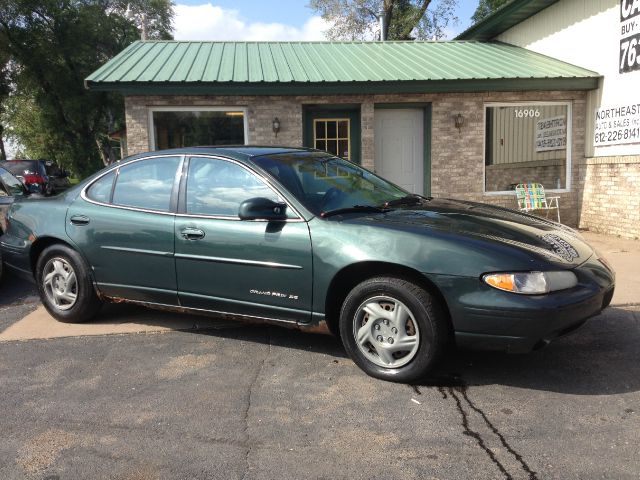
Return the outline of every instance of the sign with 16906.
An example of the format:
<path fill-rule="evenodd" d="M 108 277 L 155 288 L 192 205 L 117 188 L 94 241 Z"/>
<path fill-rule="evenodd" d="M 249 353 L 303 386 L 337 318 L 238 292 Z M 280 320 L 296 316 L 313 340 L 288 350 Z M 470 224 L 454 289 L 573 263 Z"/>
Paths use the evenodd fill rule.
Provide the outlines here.
<path fill-rule="evenodd" d="M 620 0 L 620 30 L 621 34 L 619 64 L 619 73 L 626 73 L 631 71 L 640 69 L 640 0 Z"/>

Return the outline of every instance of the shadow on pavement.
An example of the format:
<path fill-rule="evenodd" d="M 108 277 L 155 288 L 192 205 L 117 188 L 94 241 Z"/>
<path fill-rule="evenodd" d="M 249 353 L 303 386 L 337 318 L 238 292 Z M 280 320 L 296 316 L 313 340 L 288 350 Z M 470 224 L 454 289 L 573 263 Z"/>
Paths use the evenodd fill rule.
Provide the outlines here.
<path fill-rule="evenodd" d="M 611 307 L 602 314 L 589 320 L 585 326 L 568 336 L 557 340 L 543 350 L 521 355 L 453 350 L 443 360 L 432 376 L 417 383 L 426 387 L 457 387 L 481 385 L 502 385 L 544 391 L 582 395 L 608 395 L 640 391 L 640 309 Z M 339 358 L 347 358 L 339 339 L 331 336 L 306 333 L 273 326 L 255 325 L 208 316 L 169 313 L 136 306 L 111 304 L 105 306 L 95 323 L 121 323 L 125 320 L 148 325 L 162 326 L 193 333 L 260 343 L 330 355 Z M 34 285 L 12 276 L 6 276 L 0 284 L 0 306 L 23 302 L 37 294 Z M 269 335 L 256 335 L 259 330 Z"/>
<path fill-rule="evenodd" d="M 602 314 L 589 320 L 584 327 L 570 335 L 556 340 L 545 349 L 527 354 L 509 354 L 486 352 L 460 351 L 451 352 L 439 367 L 433 382 L 428 379 L 420 384 L 437 386 L 438 374 L 447 386 L 502 385 L 521 388 L 577 395 L 609 395 L 640 391 L 640 312 L 617 308 L 609 308 Z"/>
<path fill-rule="evenodd" d="M 602 314 L 589 320 L 584 327 L 570 335 L 556 340 L 545 349 L 525 354 L 512 354 L 488 352 L 453 350 L 445 357 L 432 376 L 417 382 L 417 386 L 432 387 L 460 387 L 484 385 L 501 385 L 543 391 L 580 395 L 610 395 L 640 391 L 640 311 L 617 308 L 609 308 Z M 339 339 L 330 336 L 305 333 L 272 326 L 248 326 L 242 333 L 239 329 L 199 331 L 193 333 L 233 338 L 248 342 L 270 343 L 276 346 L 303 350 L 345 358 L 345 353 Z M 255 337 L 255 329 L 268 329 L 271 335 Z"/>
<path fill-rule="evenodd" d="M 0 280 L 0 307 L 27 302 L 34 302 L 38 301 L 38 293 L 35 285 L 32 283 L 8 272 L 4 271 L 1 279 Z"/>

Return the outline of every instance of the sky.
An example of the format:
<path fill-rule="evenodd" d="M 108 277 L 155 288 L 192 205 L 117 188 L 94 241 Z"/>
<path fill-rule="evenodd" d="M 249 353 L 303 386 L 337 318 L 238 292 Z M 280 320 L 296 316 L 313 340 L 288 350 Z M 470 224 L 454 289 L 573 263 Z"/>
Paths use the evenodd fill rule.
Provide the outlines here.
<path fill-rule="evenodd" d="M 302 40 L 324 40 L 323 32 L 327 27 L 326 23 L 308 7 L 308 0 L 176 0 L 175 36 L 177 40 Z M 470 18 L 478 4 L 478 0 L 459 0 L 457 14 L 460 23 L 448 29 L 448 39 L 452 38 L 470 25 Z"/>

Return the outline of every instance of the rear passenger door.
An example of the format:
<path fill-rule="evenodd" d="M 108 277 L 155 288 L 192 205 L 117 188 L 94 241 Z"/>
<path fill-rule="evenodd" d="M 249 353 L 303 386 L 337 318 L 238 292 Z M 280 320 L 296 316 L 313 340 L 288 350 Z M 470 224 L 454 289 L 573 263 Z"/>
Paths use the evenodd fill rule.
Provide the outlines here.
<path fill-rule="evenodd" d="M 103 176 L 91 184 L 70 207 L 67 214 L 67 234 L 76 243 L 91 265 L 100 291 L 106 295 L 140 301 L 172 305 L 178 305 L 174 257 L 174 212 L 177 199 L 178 176 L 183 156 L 162 156 L 142 159 L 127 163 Z"/>

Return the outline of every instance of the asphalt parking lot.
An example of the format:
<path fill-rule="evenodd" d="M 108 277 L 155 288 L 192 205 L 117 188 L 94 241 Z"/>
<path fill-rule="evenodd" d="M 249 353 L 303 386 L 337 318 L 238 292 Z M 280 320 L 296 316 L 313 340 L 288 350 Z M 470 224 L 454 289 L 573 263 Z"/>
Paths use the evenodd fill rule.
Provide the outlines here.
<path fill-rule="evenodd" d="M 337 339 L 271 327 L 244 326 L 117 305 L 104 309 L 100 320 L 87 328 L 110 328 L 135 318 L 143 326 L 118 333 L 52 334 L 40 322 L 43 318 L 32 287 L 9 277 L 0 286 L 0 478 L 52 479 L 114 478 L 119 479 L 212 478 L 228 479 L 317 478 L 404 478 L 543 479 L 638 478 L 640 474 L 640 298 L 634 303 L 634 290 L 614 300 L 615 304 L 572 335 L 554 342 L 546 349 L 523 356 L 453 351 L 432 377 L 415 386 L 385 383 L 365 376 L 347 357 Z M 633 265 L 635 260 L 619 255 L 620 264 Z M 617 249 L 625 255 L 637 244 Z"/>

